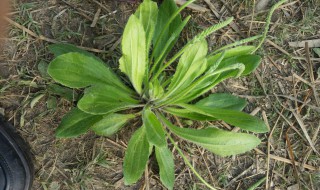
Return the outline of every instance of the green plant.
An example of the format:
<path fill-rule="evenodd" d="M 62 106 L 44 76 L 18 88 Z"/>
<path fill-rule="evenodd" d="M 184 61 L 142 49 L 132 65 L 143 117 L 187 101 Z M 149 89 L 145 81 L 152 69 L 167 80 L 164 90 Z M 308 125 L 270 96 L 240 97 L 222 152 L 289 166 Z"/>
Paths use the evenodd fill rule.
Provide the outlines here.
<path fill-rule="evenodd" d="M 91 130 L 100 135 L 108 136 L 117 132 L 131 119 L 141 119 L 141 126 L 134 133 L 129 141 L 124 160 L 123 171 L 126 185 L 135 183 L 140 178 L 144 171 L 150 155 L 154 152 L 160 169 L 160 178 L 163 184 L 169 189 L 173 189 L 174 181 L 174 166 L 173 155 L 169 149 L 167 139 L 175 147 L 186 163 L 200 180 L 210 188 L 215 189 L 200 177 L 176 144 L 172 136 L 173 134 L 203 147 L 216 154 L 223 156 L 239 154 L 251 150 L 259 144 L 260 140 L 252 134 L 229 132 L 212 126 L 200 129 L 182 128 L 176 126 L 170 122 L 170 115 L 192 120 L 205 121 L 222 120 L 229 124 L 251 132 L 262 133 L 269 131 L 264 122 L 248 114 L 241 112 L 246 104 L 245 100 L 228 94 L 212 94 L 207 97 L 202 96 L 220 82 L 228 78 L 248 75 L 259 65 L 261 60 L 260 56 L 251 54 L 256 50 L 255 46 L 241 45 L 260 38 L 264 39 L 266 35 L 256 36 L 227 45 L 208 54 L 208 46 L 205 38 L 209 35 L 232 22 L 232 17 L 205 30 L 196 36 L 174 55 L 169 56 L 181 32 L 191 16 L 187 16 L 183 21 L 179 13 L 189 4 L 196 0 L 191 0 L 179 8 L 175 4 L 173 0 L 164 0 L 159 10 L 156 3 L 150 0 L 144 0 L 135 14 L 130 16 L 129 20 L 124 30 L 122 41 L 122 56 L 119 61 L 121 71 L 126 74 L 132 85 L 125 79 L 121 80 L 110 67 L 94 55 L 70 45 L 64 44 L 53 45 L 49 47 L 56 57 L 49 65 L 48 73 L 56 81 L 71 88 L 86 88 L 83 97 L 77 102 L 77 107 L 70 111 L 62 120 L 56 132 L 57 137 L 75 137 Z M 175 74 L 166 69 L 171 65 L 176 65 Z"/>

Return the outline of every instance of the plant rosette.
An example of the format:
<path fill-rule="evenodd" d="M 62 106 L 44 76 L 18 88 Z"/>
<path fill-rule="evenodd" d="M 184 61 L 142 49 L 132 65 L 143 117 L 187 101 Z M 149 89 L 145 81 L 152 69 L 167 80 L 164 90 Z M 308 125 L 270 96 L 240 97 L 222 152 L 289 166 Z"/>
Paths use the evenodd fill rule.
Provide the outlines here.
<path fill-rule="evenodd" d="M 150 0 L 144 0 L 135 13 L 131 15 L 125 27 L 122 38 L 122 56 L 119 60 L 119 68 L 128 78 L 122 79 L 106 64 L 100 59 L 92 54 L 68 44 L 56 44 L 49 47 L 56 58 L 49 64 L 48 73 L 56 82 L 71 88 L 85 88 L 83 97 L 78 101 L 77 106 L 65 115 L 56 131 L 56 136 L 62 138 L 76 137 L 92 129 L 97 135 L 108 136 L 112 135 L 124 127 L 132 119 L 141 119 L 141 126 L 134 133 L 129 141 L 124 159 L 123 170 L 125 184 L 129 185 L 138 181 L 144 172 L 151 154 L 155 154 L 159 167 L 160 181 L 169 189 L 173 189 L 175 179 L 173 155 L 169 148 L 174 146 L 187 164 L 201 181 L 210 188 L 215 189 L 205 181 L 195 170 L 174 141 L 173 135 L 196 144 L 217 155 L 226 156 L 240 154 L 250 150 L 260 144 L 260 140 L 255 135 L 247 133 L 236 133 L 220 129 L 214 126 L 203 127 L 198 129 L 189 128 L 188 126 L 178 127 L 171 122 L 172 115 L 190 120 L 203 121 L 212 121 L 221 120 L 240 129 L 255 133 L 266 133 L 268 129 L 262 120 L 241 111 L 247 105 L 245 100 L 228 94 L 218 93 L 203 97 L 204 94 L 225 79 L 248 75 L 258 67 L 262 57 L 252 54 L 261 46 L 243 45 L 258 39 L 263 41 L 266 36 L 267 28 L 263 35 L 255 36 L 232 43 L 208 53 L 207 36 L 231 23 L 233 19 L 229 18 L 205 30 L 190 40 L 178 51 L 172 56 L 172 50 L 190 17 L 181 18 L 180 13 L 184 8 L 196 0 L 191 0 L 178 8 L 173 0 L 164 0 L 160 7 L 154 2 Z M 166 69 L 170 66 L 175 66 L 175 73 Z"/>

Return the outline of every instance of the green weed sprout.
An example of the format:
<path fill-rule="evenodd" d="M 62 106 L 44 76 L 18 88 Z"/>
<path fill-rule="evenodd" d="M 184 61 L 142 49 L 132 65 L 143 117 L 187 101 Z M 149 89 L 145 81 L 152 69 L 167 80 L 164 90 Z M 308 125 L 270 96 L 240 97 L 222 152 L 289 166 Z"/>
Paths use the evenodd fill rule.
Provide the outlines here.
<path fill-rule="evenodd" d="M 134 133 L 129 141 L 124 159 L 123 170 L 125 184 L 129 185 L 138 181 L 144 172 L 151 154 L 155 154 L 160 170 L 159 174 L 161 182 L 169 189 L 173 189 L 175 180 L 173 155 L 169 148 L 170 143 L 176 148 L 186 163 L 200 180 L 210 188 L 215 189 L 204 180 L 194 169 L 175 142 L 172 136 L 176 136 L 196 144 L 217 155 L 224 156 L 240 154 L 250 150 L 260 144 L 260 140 L 254 135 L 246 133 L 236 133 L 220 129 L 214 126 L 204 127 L 200 129 L 193 129 L 186 126 L 182 128 L 175 126 L 172 122 L 172 115 L 186 119 L 201 121 L 211 121 L 220 120 L 244 130 L 256 133 L 266 133 L 268 129 L 262 120 L 241 111 L 247 105 L 245 100 L 228 94 L 218 93 L 203 97 L 204 94 L 225 79 L 248 75 L 260 65 L 261 57 L 253 54 L 257 47 L 243 44 L 258 39 L 264 40 L 266 34 L 252 37 L 222 47 L 208 54 L 207 36 L 231 23 L 233 19 L 229 18 L 205 30 L 186 43 L 173 57 L 171 51 L 191 16 L 182 19 L 180 13 L 184 8 L 196 0 L 190 0 L 178 9 L 173 0 L 164 0 L 159 9 L 156 3 L 151 0 L 144 0 L 135 13 L 131 15 L 125 27 L 122 39 L 122 56 L 119 60 L 119 68 L 127 77 L 127 82 L 116 75 L 114 71 L 100 59 L 89 53 L 71 45 L 63 44 L 50 45 L 50 49 L 57 57 L 49 64 L 48 71 L 49 75 L 57 82 L 71 88 L 85 88 L 84 94 L 77 104 L 77 108 L 72 109 L 62 120 L 56 132 L 56 136 L 62 138 L 76 137 L 90 130 L 94 131 L 97 135 L 109 136 L 115 133 L 128 124 L 130 120 L 141 120 L 141 126 Z M 175 73 L 166 70 L 169 66 L 175 66 Z"/>

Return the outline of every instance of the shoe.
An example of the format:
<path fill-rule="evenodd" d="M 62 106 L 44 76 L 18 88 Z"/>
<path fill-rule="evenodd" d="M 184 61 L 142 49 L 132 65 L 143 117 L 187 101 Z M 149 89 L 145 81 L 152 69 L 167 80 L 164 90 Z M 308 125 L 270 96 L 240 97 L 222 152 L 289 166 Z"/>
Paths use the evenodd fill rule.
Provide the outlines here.
<path fill-rule="evenodd" d="M 30 150 L 24 140 L 20 137 L 12 126 L 0 115 L 0 190 L 28 190 L 31 188 L 33 177 L 33 173 L 34 169 L 33 166 L 30 152 L 27 150 Z"/>

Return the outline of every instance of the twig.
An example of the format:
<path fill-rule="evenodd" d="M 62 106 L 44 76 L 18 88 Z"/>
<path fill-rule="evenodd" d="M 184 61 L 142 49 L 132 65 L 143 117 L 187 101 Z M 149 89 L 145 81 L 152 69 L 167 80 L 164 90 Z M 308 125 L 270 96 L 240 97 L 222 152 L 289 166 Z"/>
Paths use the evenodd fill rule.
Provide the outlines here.
<path fill-rule="evenodd" d="M 148 167 L 148 163 L 145 169 L 145 190 L 150 190 L 149 179 L 149 173 L 148 169 L 149 171 Z"/>
<path fill-rule="evenodd" d="M 213 187 L 203 179 L 200 175 L 195 169 L 186 157 L 181 150 L 176 144 L 175 142 L 169 134 L 168 137 L 171 142 L 177 150 L 179 154 L 183 159 L 187 166 L 188 165 L 189 167 L 192 171 L 202 183 L 203 183 L 209 188 L 212 190 L 217 190 Z"/>
<path fill-rule="evenodd" d="M 208 5 L 210 9 L 219 20 L 222 20 L 222 18 L 220 14 L 220 12 L 219 14 L 215 7 L 211 2 L 210 0 L 204 0 Z M 237 25 L 233 22 L 230 23 L 231 28 L 235 31 L 243 38 L 247 37 L 241 32 L 241 31 Z"/>
<path fill-rule="evenodd" d="M 290 139 L 288 134 L 291 128 L 292 127 L 289 127 L 286 132 L 285 138 L 286 138 L 287 145 L 289 150 L 288 149 L 290 159 L 291 161 L 291 163 L 293 167 L 294 172 L 294 176 L 296 180 L 298 182 L 299 188 L 300 186 L 300 182 L 298 173 L 295 163 L 294 165 L 295 161 L 294 156 L 291 144 Z"/>
<path fill-rule="evenodd" d="M 6 21 L 10 24 L 20 29 L 38 40 L 42 41 L 46 41 L 52 43 L 62 43 L 58 41 L 53 39 L 48 38 L 42 35 L 38 35 L 32 31 L 25 27 L 19 24 L 8 18 L 5 18 Z M 76 47 L 83 49 L 84 50 L 85 50 L 97 53 L 109 53 L 109 51 L 102 50 L 91 48 L 79 46 Z"/>
<path fill-rule="evenodd" d="M 61 0 L 62 2 L 69 6 L 73 9 L 77 11 L 77 13 L 89 20 L 92 21 L 93 21 L 93 19 L 87 15 L 83 13 L 84 11 L 76 7 L 69 3 L 64 0 Z"/>
<path fill-rule="evenodd" d="M 301 117 L 294 111 L 293 110 L 291 111 L 294 116 L 299 124 L 305 136 L 311 147 L 314 151 L 316 153 L 319 155 L 319 153 L 316 149 L 313 142 L 312 141 L 309 135 L 303 122 Z"/>
<path fill-rule="evenodd" d="M 266 182 L 266 189 L 270 189 L 269 184 L 269 178 L 270 162 L 270 153 L 271 139 L 273 135 L 275 128 L 276 130 L 276 126 L 277 126 L 280 119 L 280 115 L 279 115 L 273 127 L 268 136 L 267 147 L 267 167 Z M 284 107 L 281 111 L 281 115 L 283 113 L 284 109 Z"/>
<path fill-rule="evenodd" d="M 294 57 L 293 56 L 281 47 L 268 39 L 265 40 L 265 41 L 280 51 L 290 57 Z"/>
<path fill-rule="evenodd" d="M 250 171 L 253 165 L 253 164 L 250 166 L 242 172 L 236 177 L 231 180 L 227 185 L 224 186 L 227 187 L 233 183 L 238 179 Z"/>
<path fill-rule="evenodd" d="M 315 88 L 315 84 L 314 86 L 315 81 L 313 71 L 313 65 L 310 59 L 310 55 L 308 42 L 305 42 L 306 59 L 308 64 L 309 69 L 309 73 L 310 79 L 312 86 L 311 85 L 313 92 L 313 94 L 315 98 L 317 106 L 319 106 L 320 104 L 320 102 L 318 94 Z"/>
<path fill-rule="evenodd" d="M 110 11 L 106 8 L 108 7 L 106 7 L 101 3 L 96 0 L 91 0 L 95 3 L 107 12 L 108 12 Z"/>
<path fill-rule="evenodd" d="M 198 149 L 205 164 L 211 180 L 212 182 L 212 183 L 216 184 L 217 183 L 215 179 L 213 178 L 212 173 L 210 170 L 209 166 L 206 160 L 207 160 L 204 156 L 204 151 L 200 151 L 202 150 L 198 147 L 200 146 L 197 146 Z"/>
<path fill-rule="evenodd" d="M 295 162 L 294 164 L 297 166 L 302 166 L 303 168 L 308 169 L 314 171 L 320 171 L 320 169 L 310 165 L 306 164 L 302 164 L 296 161 Z M 291 160 L 281 157 L 270 154 L 270 158 L 275 160 L 290 164 L 292 164 Z M 260 150 L 256 148 L 254 149 L 257 153 L 265 155 L 265 153 L 264 153 Z"/>

